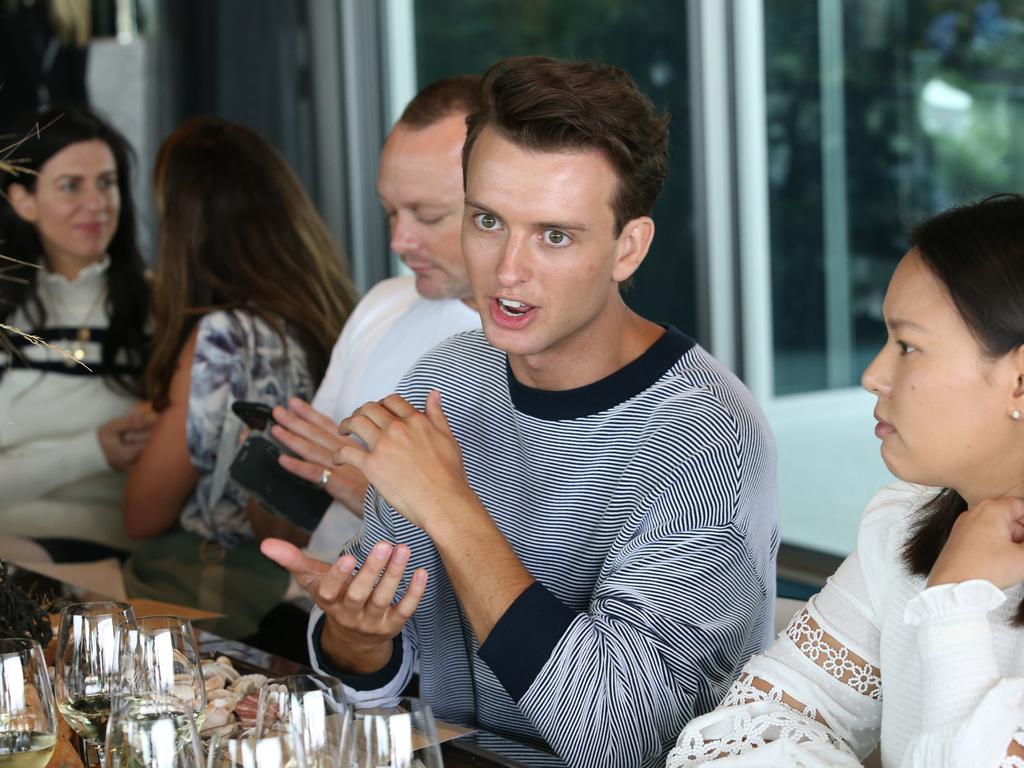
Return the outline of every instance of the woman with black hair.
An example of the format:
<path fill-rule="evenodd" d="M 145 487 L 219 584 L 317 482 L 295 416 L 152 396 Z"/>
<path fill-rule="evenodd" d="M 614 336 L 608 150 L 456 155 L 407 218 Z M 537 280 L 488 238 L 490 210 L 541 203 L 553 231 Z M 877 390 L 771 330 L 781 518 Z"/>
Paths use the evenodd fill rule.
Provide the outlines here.
<path fill-rule="evenodd" d="M 687 724 L 667 762 L 670 767 L 721 760 L 725 765 L 854 766 L 880 744 L 883 766 L 1024 766 L 1024 360 L 1024 197 L 1004 195 L 944 212 L 913 230 L 910 249 L 895 271 L 883 305 L 889 340 L 863 374 L 862 385 L 878 398 L 874 413 L 883 461 L 898 479 L 870 501 L 861 523 L 857 547 L 769 650 L 752 658 L 719 708 Z"/>
<path fill-rule="evenodd" d="M 35 118 L 35 126 L 24 126 L 19 135 L 24 137 L 8 155 L 18 172 L 0 175 L 0 253 L 21 263 L 5 261 L 0 266 L 0 322 L 40 337 L 49 347 L 33 344 L 20 334 L 9 332 L 0 354 L 0 530 L 41 538 L 89 540 L 117 547 L 127 546 L 119 513 L 124 481 L 121 473 L 135 463 L 154 417 L 138 404 L 147 350 L 148 287 L 135 239 L 135 217 L 130 188 L 130 148 L 123 137 L 97 117 L 83 111 L 54 109 Z"/>

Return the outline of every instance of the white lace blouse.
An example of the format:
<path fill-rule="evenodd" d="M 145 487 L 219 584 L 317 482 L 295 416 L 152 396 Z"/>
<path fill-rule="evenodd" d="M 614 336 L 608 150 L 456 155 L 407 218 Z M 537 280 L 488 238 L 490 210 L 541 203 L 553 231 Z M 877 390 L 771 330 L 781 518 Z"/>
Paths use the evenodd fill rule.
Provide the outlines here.
<path fill-rule="evenodd" d="M 752 658 L 717 709 L 688 723 L 666 762 L 669 768 L 718 760 L 720 766 L 855 766 L 880 743 L 883 766 L 1024 767 L 1023 759 L 1006 754 L 1013 741 L 1024 746 L 1024 630 L 1010 624 L 1024 593 L 1023 584 L 1003 592 L 989 582 L 979 580 L 927 588 L 925 578 L 909 575 L 899 555 L 914 514 L 937 490 L 898 482 L 883 489 L 870 501 L 860 527 L 857 548 L 765 653 Z"/>

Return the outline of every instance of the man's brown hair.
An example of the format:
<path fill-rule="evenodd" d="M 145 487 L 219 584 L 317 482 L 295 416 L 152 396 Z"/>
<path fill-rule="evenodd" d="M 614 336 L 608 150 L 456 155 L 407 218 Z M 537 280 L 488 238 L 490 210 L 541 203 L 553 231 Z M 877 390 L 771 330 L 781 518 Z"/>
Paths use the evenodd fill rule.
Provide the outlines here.
<path fill-rule="evenodd" d="M 480 109 L 480 88 L 481 78 L 477 75 L 459 75 L 435 82 L 423 88 L 408 104 L 398 121 L 411 128 L 421 129 L 429 126 L 452 114 L 459 113 L 472 114 Z"/>
<path fill-rule="evenodd" d="M 618 173 L 618 187 L 611 205 L 615 218 L 615 238 L 629 220 L 650 214 L 662 189 L 668 170 L 668 114 L 658 114 L 651 100 L 642 94 L 629 74 L 618 67 L 598 62 L 563 60 L 540 56 L 525 56 L 500 60 L 485 73 L 481 86 L 481 108 L 467 118 L 467 135 L 463 152 L 463 171 L 465 180 L 472 146 L 486 126 L 520 147 L 544 152 L 600 150 Z"/>

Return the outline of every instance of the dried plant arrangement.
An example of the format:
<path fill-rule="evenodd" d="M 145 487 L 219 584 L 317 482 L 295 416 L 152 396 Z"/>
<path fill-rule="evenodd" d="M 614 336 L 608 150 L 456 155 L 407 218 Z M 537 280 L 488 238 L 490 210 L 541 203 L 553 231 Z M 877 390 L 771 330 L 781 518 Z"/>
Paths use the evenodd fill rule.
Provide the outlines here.
<path fill-rule="evenodd" d="M 0 637 L 22 637 L 35 639 L 45 648 L 51 640 L 53 632 L 47 608 L 34 599 L 12 580 L 7 563 L 0 559 Z"/>

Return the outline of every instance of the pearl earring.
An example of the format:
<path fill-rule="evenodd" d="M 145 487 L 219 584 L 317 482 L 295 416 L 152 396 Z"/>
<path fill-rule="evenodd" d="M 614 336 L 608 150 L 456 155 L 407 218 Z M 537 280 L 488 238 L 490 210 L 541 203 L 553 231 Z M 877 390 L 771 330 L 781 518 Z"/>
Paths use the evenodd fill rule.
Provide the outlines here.
<path fill-rule="evenodd" d="M 1011 413 L 1011 415 L 1012 419 L 1016 420 L 1020 420 L 1022 416 L 1022 414 L 1020 410 L 1014 409 Z"/>

